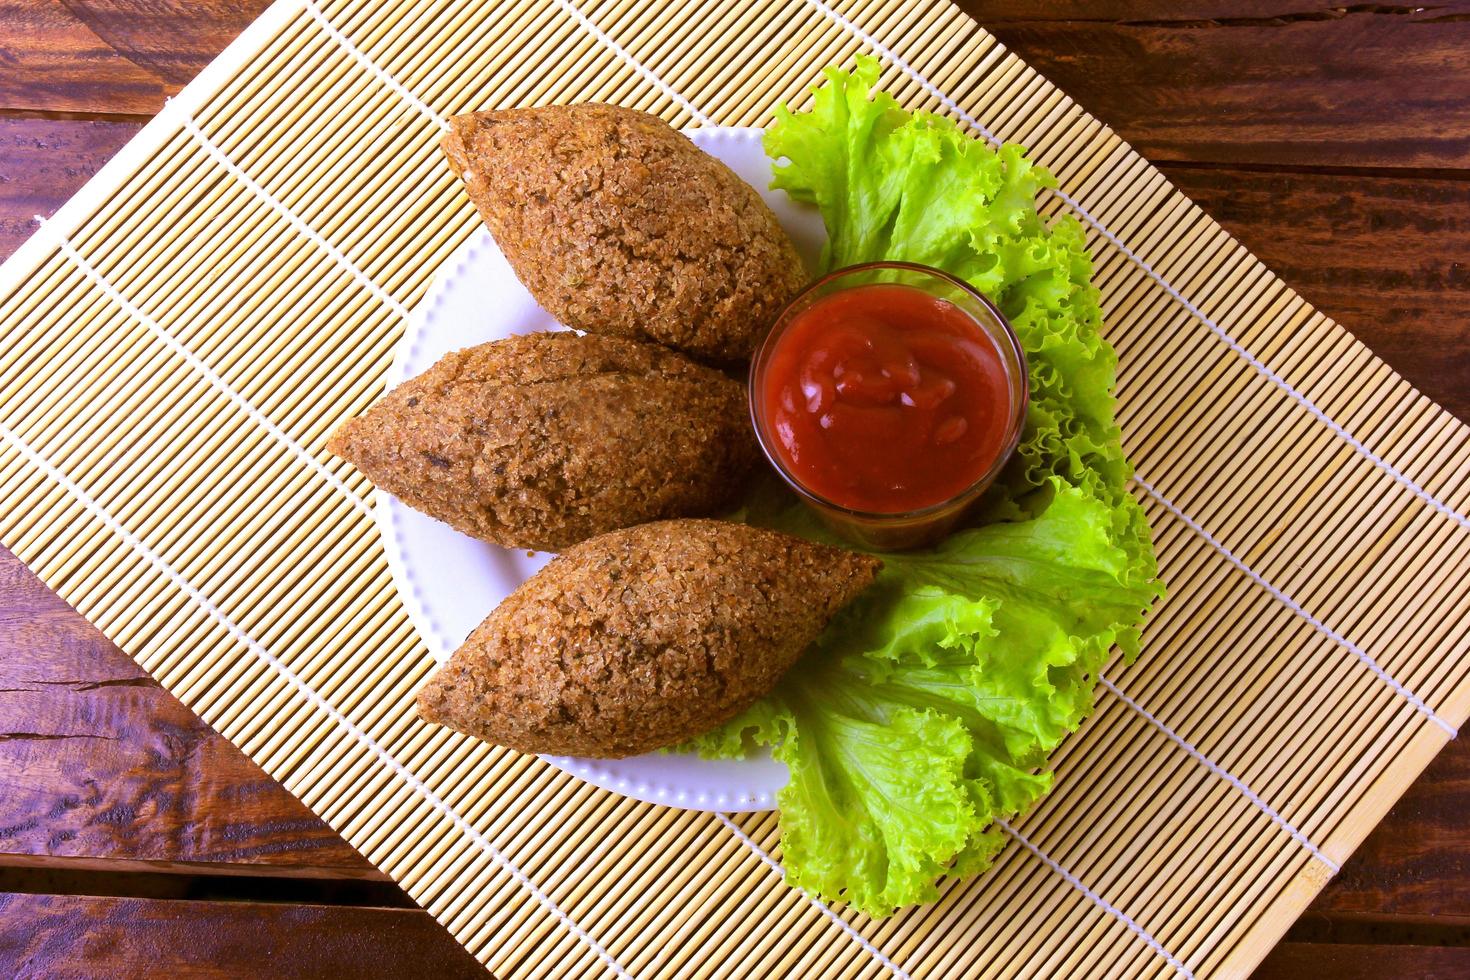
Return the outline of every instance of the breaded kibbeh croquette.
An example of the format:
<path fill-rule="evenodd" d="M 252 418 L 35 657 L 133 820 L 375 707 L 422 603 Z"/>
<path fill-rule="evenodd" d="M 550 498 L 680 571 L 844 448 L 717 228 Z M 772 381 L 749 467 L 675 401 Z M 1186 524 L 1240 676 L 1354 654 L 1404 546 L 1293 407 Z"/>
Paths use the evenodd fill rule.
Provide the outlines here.
<path fill-rule="evenodd" d="M 808 279 L 795 247 L 757 192 L 725 166 L 654 115 L 611 105 L 581 104 L 474 113 L 453 117 L 442 147 L 511 266 L 541 306 L 567 326 L 593 333 L 654 340 L 706 360 L 732 362 L 747 359 L 781 309 Z"/>
<path fill-rule="evenodd" d="M 472 536 L 508 547 L 555 551 L 610 530 L 665 517 L 713 515 L 732 503 L 759 454 L 748 419 L 744 385 L 663 347 L 623 339 L 559 332 L 515 336 L 450 354 L 425 373 L 388 393 L 364 415 L 344 423 L 328 441 L 328 450 L 354 464 L 378 486 L 413 507 Z"/>
<path fill-rule="evenodd" d="M 741 524 L 687 518 L 637 526 L 590 539 L 557 557 L 500 604 L 418 695 L 419 711 L 425 719 L 522 752 L 622 758 L 671 745 L 720 725 L 766 693 L 820 633 L 834 614 L 872 583 L 882 563 L 876 558 Z"/>

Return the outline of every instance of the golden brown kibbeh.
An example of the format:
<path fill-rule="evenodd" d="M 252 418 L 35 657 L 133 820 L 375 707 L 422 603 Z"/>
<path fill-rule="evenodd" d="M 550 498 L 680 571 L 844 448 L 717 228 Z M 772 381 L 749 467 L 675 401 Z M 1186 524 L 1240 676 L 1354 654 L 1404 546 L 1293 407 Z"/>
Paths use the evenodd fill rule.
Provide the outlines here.
<path fill-rule="evenodd" d="M 544 308 L 567 326 L 594 333 L 654 340 L 704 359 L 727 362 L 747 359 L 784 305 L 805 283 L 808 276 L 792 243 L 758 193 L 720 162 L 655 116 L 615 106 L 582 104 L 474 113 L 453 117 L 442 147 L 515 273 Z"/>
<path fill-rule="evenodd" d="M 469 535 L 508 547 L 556 551 L 603 532 L 656 519 L 714 514 L 730 505 L 759 454 L 749 425 L 744 384 L 659 346 L 615 338 L 559 332 L 515 336 L 447 355 L 422 375 L 389 392 L 363 416 L 345 422 L 328 441 L 328 450 L 352 463 L 380 487 L 411 506 Z"/>
<path fill-rule="evenodd" d="M 871 583 L 882 564 L 878 559 L 744 524 L 684 519 L 637 526 L 588 540 L 556 558 L 500 604 L 418 695 L 423 718 L 522 752 L 621 758 L 671 745 L 718 726 L 768 692 L 840 609 Z"/>

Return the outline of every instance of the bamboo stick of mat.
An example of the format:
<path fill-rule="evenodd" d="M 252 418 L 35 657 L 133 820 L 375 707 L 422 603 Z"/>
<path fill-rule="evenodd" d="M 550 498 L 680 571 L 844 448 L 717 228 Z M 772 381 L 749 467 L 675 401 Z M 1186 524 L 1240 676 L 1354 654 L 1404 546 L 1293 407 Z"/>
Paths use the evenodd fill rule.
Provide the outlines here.
<path fill-rule="evenodd" d="M 949 5 L 807 0 L 659 4 L 609 0 L 523 0 L 505 5 L 284 1 L 274 5 L 0 270 L 0 539 L 176 694 L 330 822 L 501 976 L 1244 976 L 1470 713 L 1470 441 L 1466 430 L 1282 284 L 1119 139 Z M 1056 753 L 1056 792 L 1005 828 L 1011 842 L 987 875 L 946 885 L 942 901 L 879 921 L 812 901 L 781 883 L 776 816 L 686 813 L 619 798 L 529 759 L 417 722 L 411 698 L 433 665 L 404 614 L 380 553 L 367 483 L 321 448 L 328 429 L 375 400 L 408 312 L 478 221 L 434 145 L 445 116 L 475 108 L 602 99 L 656 112 L 675 125 L 764 125 L 782 100 L 801 108 L 822 66 L 881 54 L 884 86 L 906 105 L 951 114 L 976 132 L 1022 143 L 1060 179 L 1044 210 L 1078 215 L 1089 227 L 1110 339 L 1120 351 L 1121 418 L 1171 593 L 1148 624 L 1141 661 L 1104 672 L 1095 715 Z"/>

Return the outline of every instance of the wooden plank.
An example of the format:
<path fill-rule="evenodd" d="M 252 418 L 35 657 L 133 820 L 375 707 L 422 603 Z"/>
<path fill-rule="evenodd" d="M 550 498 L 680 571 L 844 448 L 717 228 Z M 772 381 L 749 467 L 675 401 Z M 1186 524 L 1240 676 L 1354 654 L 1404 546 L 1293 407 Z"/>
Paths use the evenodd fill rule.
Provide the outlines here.
<path fill-rule="evenodd" d="M 392 881 L 310 876 L 297 869 L 243 864 L 158 862 L 14 855 L 0 865 L 0 893 L 65 894 L 107 897 L 213 901 L 260 901 L 299 904 L 415 909 L 419 907 Z"/>
<path fill-rule="evenodd" d="M 1315 977 L 1330 977 L 1334 980 L 1382 980 L 1389 977 L 1416 978 L 1420 980 L 1459 980 L 1470 975 L 1470 948 L 1396 945 L 1337 944 L 1284 942 L 1276 947 L 1253 975 L 1256 980 L 1298 980 Z"/>
<path fill-rule="evenodd" d="M 1312 304 L 1339 321 L 1416 386 L 1462 419 L 1470 419 L 1470 208 L 1470 180 L 1285 172 L 1164 166 L 1169 178 Z"/>
<path fill-rule="evenodd" d="M 143 125 L 138 122 L 0 116 L 0 257 L 9 256 L 35 229 L 33 215 L 49 216 L 73 194 Z M 0 72 L 0 79 L 9 74 Z"/>
<path fill-rule="evenodd" d="M 1470 812 L 1470 745 L 1462 739 L 1449 744 L 1358 849 L 1340 873 L 1318 897 L 1309 910 L 1317 915 L 1374 914 L 1413 917 L 1429 920 L 1448 919 L 1470 922 L 1470 826 L 1464 816 Z"/>
<path fill-rule="evenodd" d="M 138 0 L 0 0 L 0 64 L 0 108 L 69 112 L 152 115 L 258 14 L 267 4 L 266 0 L 230 3 L 221 0 L 145 2 Z"/>
<path fill-rule="evenodd" d="M 486 972 L 427 913 L 416 910 L 229 902 L 179 901 L 12 893 L 0 895 L 0 962 L 9 967 L 5 975 L 20 978 L 103 976 L 274 977 L 383 977 L 484 978 Z"/>
<path fill-rule="evenodd" d="M 13 885 L 16 876 L 33 871 L 79 874 L 98 872 L 108 876 L 143 874 L 170 875 L 182 878 L 224 877 L 231 878 L 266 878 L 329 883 L 348 882 L 365 882 L 382 887 L 394 887 L 389 879 L 364 866 L 360 871 L 349 868 L 325 867 L 310 864 L 242 863 L 222 860 L 202 861 L 175 861 L 108 856 L 70 856 L 8 852 L 0 854 L 0 892 Z M 412 904 L 399 890 L 404 902 Z"/>
<path fill-rule="evenodd" d="M 1428 21 L 1442 20 L 1466 12 L 1465 0 L 1454 0 L 1427 5 L 1389 4 L 1346 4 L 1336 0 L 975 0 L 974 6 L 984 14 L 975 16 L 984 24 L 1024 21 L 1090 21 L 1138 24 L 1214 22 L 1224 24 L 1254 21 L 1288 22 L 1339 19 L 1370 10 L 1376 14 L 1406 16 Z"/>
<path fill-rule="evenodd" d="M 1014 0 L 962 0 L 960 6 L 1152 159 L 1388 166 L 1464 167 L 1470 159 L 1470 105 L 1457 95 L 1470 87 L 1470 0 L 1423 6 L 1357 5 L 1271 0 L 1083 4 L 1077 0 L 1025 3 Z M 0 73 L 0 107 L 53 111 L 151 114 L 263 8 L 265 2 L 141 3 L 122 0 L 30 3 L 0 2 L 0 48 L 19 69 Z"/>
<path fill-rule="evenodd" d="M 382 878 L 368 863 L 310 811 L 154 682 L 139 667 L 46 588 L 8 552 L 0 550 L 0 785 L 0 855 L 37 855 L 262 866 L 322 876 Z"/>
<path fill-rule="evenodd" d="M 1252 3 L 1234 13 L 1226 3 L 1192 3 L 1181 9 L 1165 3 L 1112 3 L 1099 8 L 1078 2 L 1025 4 L 1016 1 L 961 0 L 959 5 L 1037 70 L 1155 162 L 1196 161 L 1311 165 L 1464 168 L 1470 161 L 1470 33 L 1470 5 L 1461 0 L 1424 6 Z"/>

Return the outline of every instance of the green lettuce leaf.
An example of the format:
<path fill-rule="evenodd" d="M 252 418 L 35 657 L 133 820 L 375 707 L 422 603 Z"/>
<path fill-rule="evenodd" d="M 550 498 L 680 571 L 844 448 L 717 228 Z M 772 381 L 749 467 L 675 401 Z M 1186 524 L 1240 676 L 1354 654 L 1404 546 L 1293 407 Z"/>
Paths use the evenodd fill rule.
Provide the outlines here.
<path fill-rule="evenodd" d="M 828 269 L 881 258 L 935 265 L 969 282 L 998 303 L 1023 343 L 1030 368 L 1030 409 L 1018 454 L 979 507 L 978 523 L 925 552 L 887 555 L 877 584 L 841 614 L 771 696 L 689 746 L 708 756 L 738 756 L 757 744 L 769 745 L 791 774 L 780 796 L 783 860 L 792 884 L 875 915 L 936 898 L 940 878 L 982 871 L 1005 842 L 994 821 L 1026 810 L 1051 788 L 1046 757 L 1091 712 L 1095 679 L 1115 647 L 1136 656 L 1141 616 L 1161 593 L 1146 516 L 1125 486 L 1131 474 L 1114 413 L 1115 354 L 1101 335 L 1101 313 L 1083 228 L 1067 217 L 1048 224 L 1036 210 L 1036 197 L 1053 179 L 1013 145 L 991 150 L 942 117 L 905 111 L 876 85 L 877 61 L 862 57 L 852 73 L 829 68 L 808 112 L 780 109 L 764 143 L 776 164 L 774 185 L 820 208 L 830 237 L 822 260 Z M 806 508 L 768 485 L 748 499 L 740 519 L 819 539 L 834 540 Z"/>
<path fill-rule="evenodd" d="M 1053 477 L 1046 488 L 1052 498 L 1035 519 L 959 531 L 933 551 L 888 556 L 876 586 L 841 614 L 773 695 L 694 745 L 706 755 L 738 755 L 751 743 L 773 744 L 792 779 L 779 795 L 784 857 L 791 883 L 832 899 L 843 899 L 876 916 L 936 897 L 939 877 L 983 870 L 1001 842 L 992 820 L 1026 810 L 1051 787 L 1051 774 L 1040 770 L 1048 753 L 1090 713 L 1094 681 L 1125 624 L 1133 624 L 1158 592 L 1153 582 L 1130 582 L 1126 555 L 1111 542 L 1112 520 L 1106 503 Z M 798 532 L 810 528 L 800 508 L 792 507 L 771 523 Z"/>
<path fill-rule="evenodd" d="M 981 511 L 988 520 L 1034 517 L 1041 486 L 1054 474 L 1110 503 L 1117 539 L 1138 579 L 1153 579 L 1156 570 L 1145 515 L 1125 487 L 1133 472 L 1123 453 L 1112 394 L 1117 356 L 1101 335 L 1102 315 L 1083 228 L 1068 215 L 1048 225 L 1036 209 L 1037 193 L 1056 184 L 1048 171 L 1027 161 L 1022 148 L 1008 144 L 995 151 L 941 116 L 907 112 L 887 93 L 871 91 L 880 74 L 877 60 L 861 56 L 853 73 L 827 68 L 827 85 L 814 90 L 812 110 L 798 114 L 780 107 L 763 143 L 775 164 L 773 186 L 820 208 L 829 236 L 823 255 L 823 271 L 865 261 L 902 260 L 939 267 L 970 283 L 1000 306 L 1026 351 L 1031 383 L 1027 424 L 1016 456 Z"/>

